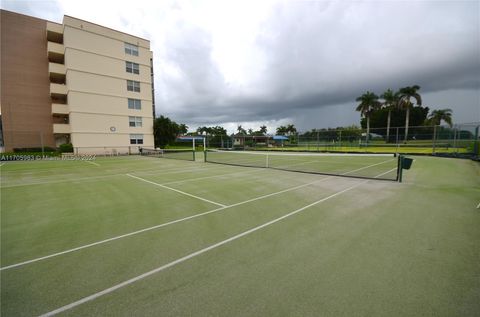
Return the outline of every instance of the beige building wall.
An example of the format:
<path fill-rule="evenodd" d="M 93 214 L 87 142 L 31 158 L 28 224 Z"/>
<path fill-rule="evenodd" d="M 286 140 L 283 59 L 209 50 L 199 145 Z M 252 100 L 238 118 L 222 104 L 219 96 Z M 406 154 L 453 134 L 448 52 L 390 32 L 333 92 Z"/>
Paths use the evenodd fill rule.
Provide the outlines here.
<path fill-rule="evenodd" d="M 44 146 L 54 147 L 71 141 L 77 153 L 136 153 L 139 147 L 153 147 L 153 107 L 150 41 L 68 16 L 64 16 L 63 25 L 11 12 L 1 10 L 1 94 L 0 109 L 6 151 L 10 151 L 16 148 L 28 148 Z M 138 56 L 127 54 L 125 50 L 125 42 L 138 47 Z M 126 61 L 138 64 L 139 74 L 126 72 Z M 140 92 L 127 91 L 127 79 L 139 83 Z M 141 101 L 141 109 L 129 109 L 129 98 Z M 141 121 L 141 126 L 130 126 L 130 117 L 135 117 L 135 122 Z M 136 144 L 131 144 L 132 137 L 136 140 Z M 143 140 L 142 144 L 138 144 L 138 140 Z"/>
<path fill-rule="evenodd" d="M 71 130 L 71 140 L 76 153 L 102 153 L 106 152 L 127 153 L 134 153 L 138 151 L 138 147 L 154 147 L 153 133 L 152 90 L 150 62 L 152 56 L 148 41 L 123 33 L 70 17 L 64 16 L 64 36 L 66 79 L 68 90 L 69 121 Z M 139 75 L 126 72 L 126 61 L 135 63 L 139 65 Z M 125 53 L 125 43 L 133 44 L 138 46 L 138 56 L 130 55 Z M 127 80 L 132 80 L 140 83 L 140 92 L 127 91 Z M 141 109 L 128 109 L 128 98 L 141 100 Z M 141 127 L 131 127 L 129 117 L 141 117 Z M 138 135 L 143 136 L 143 144 L 131 144 L 130 139 L 133 134 L 137 139 Z"/>

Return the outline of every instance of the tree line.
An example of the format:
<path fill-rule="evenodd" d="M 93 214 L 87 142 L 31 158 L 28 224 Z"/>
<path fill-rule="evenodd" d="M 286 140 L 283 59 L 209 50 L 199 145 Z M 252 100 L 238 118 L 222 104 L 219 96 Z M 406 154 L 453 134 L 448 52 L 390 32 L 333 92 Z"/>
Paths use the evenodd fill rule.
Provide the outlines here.
<path fill-rule="evenodd" d="M 214 138 L 219 137 L 227 137 L 228 135 L 227 130 L 221 126 L 203 126 L 199 127 L 193 132 L 188 132 L 188 126 L 184 124 L 180 124 L 162 115 L 154 120 L 154 131 L 155 147 L 164 147 L 167 145 L 175 143 L 178 136 L 185 135 L 192 136 L 207 135 Z M 267 126 L 263 125 L 257 130 L 250 128 L 247 130 L 240 125 L 237 126 L 236 134 L 229 135 L 231 136 L 235 135 L 252 136 L 265 136 L 268 132 Z M 280 126 L 276 128 L 276 135 L 285 135 L 289 136 L 297 133 L 297 130 L 293 124 L 289 124 L 285 126 Z"/>
<path fill-rule="evenodd" d="M 428 114 L 430 108 L 426 107 L 422 107 L 422 99 L 419 92 L 420 86 L 414 85 L 401 88 L 396 92 L 391 89 L 387 89 L 384 93 L 379 96 L 372 92 L 367 91 L 355 100 L 359 103 L 355 109 L 361 113 L 362 119 L 362 126 L 366 125 L 367 132 L 366 134 L 367 142 L 370 134 L 370 122 L 373 117 L 375 120 L 375 127 L 385 127 L 385 112 L 386 114 L 386 140 L 390 141 L 390 130 L 392 119 L 398 122 L 399 118 L 404 117 L 405 128 L 404 129 L 404 141 L 407 141 L 410 126 L 421 125 L 440 125 L 441 121 L 445 121 L 450 127 L 452 124 L 452 109 L 443 109 L 435 110 Z M 410 122 L 412 111 L 414 114 L 414 123 Z"/>

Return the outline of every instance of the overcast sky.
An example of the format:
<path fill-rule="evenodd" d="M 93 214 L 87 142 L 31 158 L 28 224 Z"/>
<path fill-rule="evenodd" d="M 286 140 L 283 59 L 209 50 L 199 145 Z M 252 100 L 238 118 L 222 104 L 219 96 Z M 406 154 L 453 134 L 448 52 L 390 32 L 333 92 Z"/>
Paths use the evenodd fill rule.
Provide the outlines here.
<path fill-rule="evenodd" d="M 257 129 L 264 123 L 272 133 L 276 126 L 294 123 L 299 130 L 359 124 L 360 114 L 354 111 L 356 98 L 368 90 L 380 94 L 388 88 L 396 89 L 415 84 L 420 86 L 424 104 L 432 109 L 452 108 L 454 123 L 480 121 L 480 1 L 263 1 L 259 0 L 213 1 L 161 1 L 37 0 L 1 0 L 1 8 L 61 23 L 64 14 L 72 16 L 149 39 L 154 56 L 154 62 L 157 115 L 163 114 L 180 123 L 186 123 L 192 130 L 201 125 L 223 125 L 232 133 L 240 123 L 245 128 Z"/>

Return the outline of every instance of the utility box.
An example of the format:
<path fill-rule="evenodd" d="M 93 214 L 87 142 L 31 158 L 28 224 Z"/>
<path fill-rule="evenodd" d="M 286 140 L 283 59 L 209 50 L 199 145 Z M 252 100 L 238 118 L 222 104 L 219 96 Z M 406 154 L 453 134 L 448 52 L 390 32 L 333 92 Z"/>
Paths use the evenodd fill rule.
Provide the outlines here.
<path fill-rule="evenodd" d="M 404 157 L 403 156 L 402 169 L 406 169 L 406 170 L 410 169 L 413 161 L 413 159 Z"/>

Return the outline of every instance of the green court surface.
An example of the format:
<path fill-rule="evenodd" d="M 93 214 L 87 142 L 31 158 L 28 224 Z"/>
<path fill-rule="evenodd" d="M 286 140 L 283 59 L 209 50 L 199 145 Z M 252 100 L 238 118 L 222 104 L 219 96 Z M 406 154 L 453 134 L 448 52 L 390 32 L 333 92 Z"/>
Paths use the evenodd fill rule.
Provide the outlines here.
<path fill-rule="evenodd" d="M 412 168 L 404 172 L 403 183 L 387 180 L 363 179 L 199 162 L 132 156 L 99 158 L 93 161 L 59 161 L 9 162 L 1 164 L 1 316 L 201 316 L 479 316 L 480 310 L 480 164 L 475 161 L 415 156 Z"/>

